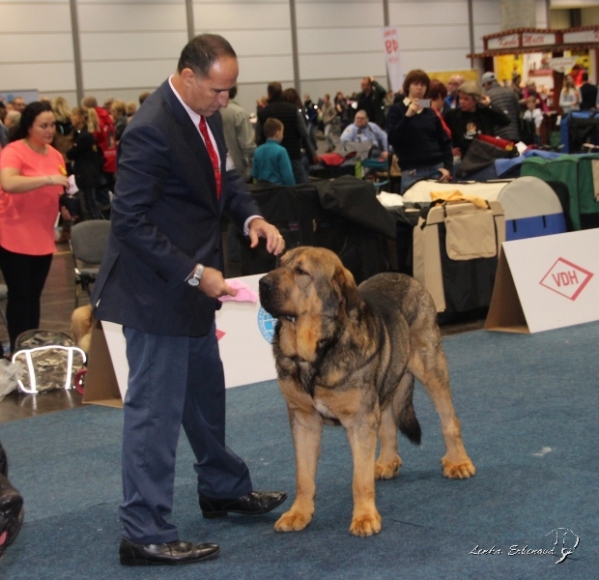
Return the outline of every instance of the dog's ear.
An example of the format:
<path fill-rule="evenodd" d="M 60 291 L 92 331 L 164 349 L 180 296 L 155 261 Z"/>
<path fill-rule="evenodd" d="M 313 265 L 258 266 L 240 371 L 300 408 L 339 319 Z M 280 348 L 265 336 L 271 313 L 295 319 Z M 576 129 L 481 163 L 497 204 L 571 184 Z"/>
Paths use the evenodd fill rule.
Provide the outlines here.
<path fill-rule="evenodd" d="M 351 272 L 342 266 L 340 266 L 336 269 L 333 281 L 339 289 L 340 296 L 345 304 L 345 310 L 348 316 L 350 312 L 358 307 L 360 303 L 360 299 L 354 278 Z"/>

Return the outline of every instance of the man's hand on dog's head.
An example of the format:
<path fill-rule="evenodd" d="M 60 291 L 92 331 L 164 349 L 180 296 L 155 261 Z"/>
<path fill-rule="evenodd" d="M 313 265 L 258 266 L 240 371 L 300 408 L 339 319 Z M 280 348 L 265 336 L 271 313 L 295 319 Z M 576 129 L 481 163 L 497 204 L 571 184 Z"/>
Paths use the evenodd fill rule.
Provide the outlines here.
<path fill-rule="evenodd" d="M 250 239 L 250 247 L 254 248 L 258 245 L 260 236 L 261 237 L 266 239 L 266 248 L 268 252 L 276 256 L 280 255 L 285 250 L 285 241 L 277 228 L 262 218 L 259 217 L 254 219 L 250 222 L 248 234 Z"/>

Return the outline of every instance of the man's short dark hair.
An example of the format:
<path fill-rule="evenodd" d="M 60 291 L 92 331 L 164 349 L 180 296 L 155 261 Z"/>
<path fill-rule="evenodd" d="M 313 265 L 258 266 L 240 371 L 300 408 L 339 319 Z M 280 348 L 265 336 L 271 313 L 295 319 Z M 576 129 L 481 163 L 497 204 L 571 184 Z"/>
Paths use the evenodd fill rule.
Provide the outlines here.
<path fill-rule="evenodd" d="M 237 58 L 235 51 L 227 40 L 220 35 L 212 34 L 203 34 L 193 38 L 183 49 L 178 64 L 177 70 L 180 74 L 185 68 L 190 68 L 197 75 L 203 77 L 207 77 L 212 66 L 216 61 L 223 57 L 228 57 Z"/>
<path fill-rule="evenodd" d="M 267 139 L 273 138 L 279 130 L 285 129 L 283 123 L 278 119 L 269 117 L 265 121 L 262 129 L 264 134 Z"/>
<path fill-rule="evenodd" d="M 236 96 L 238 91 L 237 84 L 229 89 L 229 99 L 233 100 Z"/>
<path fill-rule="evenodd" d="M 269 100 L 281 97 L 283 91 L 282 86 L 280 82 L 270 82 L 267 87 L 267 92 Z"/>

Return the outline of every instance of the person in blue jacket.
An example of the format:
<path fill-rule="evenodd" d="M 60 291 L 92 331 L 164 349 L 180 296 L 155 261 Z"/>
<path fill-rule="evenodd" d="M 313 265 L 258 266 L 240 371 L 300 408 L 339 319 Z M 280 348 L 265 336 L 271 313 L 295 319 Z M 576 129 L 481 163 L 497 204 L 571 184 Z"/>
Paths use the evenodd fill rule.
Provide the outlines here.
<path fill-rule="evenodd" d="M 296 184 L 289 156 L 286 149 L 280 144 L 283 138 L 284 130 L 284 126 L 282 122 L 275 118 L 267 118 L 262 129 L 267 141 L 256 149 L 254 156 L 252 168 L 252 177 L 259 181 L 263 181 L 281 185 L 289 185 L 291 186 Z"/>

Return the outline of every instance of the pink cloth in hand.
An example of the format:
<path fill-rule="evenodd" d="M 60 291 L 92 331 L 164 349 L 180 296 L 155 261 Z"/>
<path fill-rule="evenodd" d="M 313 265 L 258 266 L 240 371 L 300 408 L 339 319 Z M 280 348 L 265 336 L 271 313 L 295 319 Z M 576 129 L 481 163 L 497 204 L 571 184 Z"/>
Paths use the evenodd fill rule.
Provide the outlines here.
<path fill-rule="evenodd" d="M 230 301 L 249 302 L 256 303 L 258 299 L 257 295 L 251 288 L 241 281 L 233 279 L 234 280 L 228 280 L 227 284 L 238 291 L 236 296 L 225 295 L 219 298 L 220 302 Z"/>

